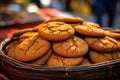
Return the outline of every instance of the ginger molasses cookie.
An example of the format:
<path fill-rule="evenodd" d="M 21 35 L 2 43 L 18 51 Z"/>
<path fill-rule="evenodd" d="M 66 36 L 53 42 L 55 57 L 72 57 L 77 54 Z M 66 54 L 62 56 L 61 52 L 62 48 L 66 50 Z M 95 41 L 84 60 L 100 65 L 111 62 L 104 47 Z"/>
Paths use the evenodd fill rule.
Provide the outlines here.
<path fill-rule="evenodd" d="M 61 56 L 66 57 L 77 57 L 84 56 L 88 51 L 88 46 L 86 42 L 81 38 L 76 36 L 75 36 L 73 37 L 72 37 L 68 39 L 63 41 L 55 42 L 52 43 L 52 47 L 55 53 Z"/>
<path fill-rule="evenodd" d="M 73 27 L 77 33 L 87 36 L 101 37 L 103 37 L 108 36 L 116 39 L 120 39 L 120 33 L 116 33 L 111 31 L 108 31 L 98 27 L 93 26 L 89 26 L 78 24 L 80 25 L 77 25 Z"/>
<path fill-rule="evenodd" d="M 87 36 L 96 36 L 97 37 L 106 36 L 106 34 L 104 30 L 97 27 L 90 26 L 82 25 L 77 25 L 75 26 L 74 27 L 75 31 L 80 34 Z M 87 25 L 88 25 L 88 24 L 87 23 Z"/>
<path fill-rule="evenodd" d="M 119 59 L 119 52 L 117 52 L 105 53 L 93 51 L 91 50 L 89 53 L 90 58 L 92 62 L 96 63 L 103 62 L 111 60 Z"/>
<path fill-rule="evenodd" d="M 86 26 L 91 27 L 91 26 L 94 27 L 100 28 L 100 25 L 96 23 L 92 22 L 84 21 L 82 24 Z"/>
<path fill-rule="evenodd" d="M 93 63 L 88 59 L 86 58 L 83 58 L 82 63 L 81 61 L 80 66 L 83 65 L 88 65 Z"/>
<path fill-rule="evenodd" d="M 47 61 L 50 57 L 52 54 L 52 49 L 49 49 L 48 52 L 41 57 L 29 63 L 31 63 L 37 65 L 45 64 L 46 61 L 47 63 Z"/>
<path fill-rule="evenodd" d="M 50 46 L 50 42 L 46 40 L 41 38 L 37 35 L 30 37 L 25 39 L 20 43 L 16 46 L 14 56 L 14 58 L 20 61 L 27 62 L 31 61 L 38 58 L 42 56 L 49 50 Z"/>
<path fill-rule="evenodd" d="M 72 26 L 63 22 L 47 22 L 49 23 L 44 23 L 40 25 L 39 24 L 38 31 L 38 32 L 40 36 L 41 37 L 47 40 L 54 41 L 58 41 L 65 40 L 73 36 L 75 32 Z"/>
<path fill-rule="evenodd" d="M 90 48 L 96 51 L 105 52 L 110 52 L 115 51 L 119 49 L 119 46 L 118 41 L 113 38 L 107 36 L 102 38 L 86 37 L 85 40 L 88 44 Z"/>
<path fill-rule="evenodd" d="M 35 28 L 28 28 L 19 30 L 14 33 L 13 32 L 13 36 L 20 35 L 27 32 L 37 32 L 37 27 L 33 27 Z"/>
<path fill-rule="evenodd" d="M 63 57 L 53 54 L 49 60 L 48 59 L 47 65 L 50 66 L 75 66 L 81 63 L 81 62 L 83 58 L 82 57 L 72 58 L 67 58 Z"/>
<path fill-rule="evenodd" d="M 77 23 L 81 23 L 85 20 L 79 17 L 66 17 L 62 18 L 56 17 L 57 18 L 52 18 L 44 22 L 46 22 L 59 21 L 69 23 L 73 23 L 73 22 Z"/>

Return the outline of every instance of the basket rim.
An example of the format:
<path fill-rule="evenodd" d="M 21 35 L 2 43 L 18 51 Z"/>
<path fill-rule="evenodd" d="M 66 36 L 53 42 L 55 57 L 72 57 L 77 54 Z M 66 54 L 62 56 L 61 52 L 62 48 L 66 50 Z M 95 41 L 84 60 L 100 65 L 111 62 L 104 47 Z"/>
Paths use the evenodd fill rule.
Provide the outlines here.
<path fill-rule="evenodd" d="M 39 65 L 30 64 L 19 61 L 10 57 L 6 55 L 4 49 L 5 45 L 11 41 L 12 40 L 14 39 L 10 38 L 12 39 L 9 38 L 7 38 L 3 40 L 0 45 L 0 58 L 3 63 L 5 63 L 3 62 L 10 64 L 10 65 L 20 69 L 36 70 L 40 70 L 55 71 L 87 71 L 85 70 L 89 71 L 87 70 L 97 69 L 99 67 L 100 68 L 104 68 L 106 66 L 112 66 L 114 64 L 120 63 L 120 59 L 112 60 L 104 62 L 93 64 L 86 65 L 76 66 L 53 66 Z M 3 65 L 5 64 L 1 64 Z"/>

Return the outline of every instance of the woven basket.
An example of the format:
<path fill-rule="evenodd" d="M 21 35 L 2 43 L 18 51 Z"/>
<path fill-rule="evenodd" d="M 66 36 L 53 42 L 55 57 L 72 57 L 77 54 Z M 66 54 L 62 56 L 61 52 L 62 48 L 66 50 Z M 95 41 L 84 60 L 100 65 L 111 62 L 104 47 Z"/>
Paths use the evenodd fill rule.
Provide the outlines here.
<path fill-rule="evenodd" d="M 5 48 L 9 43 L 15 39 L 15 38 L 13 39 L 6 39 L 1 43 L 1 47 L 0 50 L 1 48 L 0 59 L 0 71 L 5 74 L 7 75 L 10 80 L 120 80 L 120 59 L 113 60 L 105 62 L 94 64 L 92 64 L 84 66 L 77 66 L 61 67 L 52 67 L 44 65 L 37 66 L 30 64 L 24 63 L 16 60 L 6 55 L 7 54 L 5 50 Z"/>

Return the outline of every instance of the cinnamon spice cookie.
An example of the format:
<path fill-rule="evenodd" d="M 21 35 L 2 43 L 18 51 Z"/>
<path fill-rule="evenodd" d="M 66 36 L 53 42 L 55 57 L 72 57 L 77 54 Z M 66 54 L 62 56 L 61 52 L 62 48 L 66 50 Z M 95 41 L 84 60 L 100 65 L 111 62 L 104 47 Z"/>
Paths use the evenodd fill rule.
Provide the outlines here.
<path fill-rule="evenodd" d="M 13 32 L 13 36 L 20 35 L 27 32 L 37 32 L 37 27 L 33 27 L 35 28 L 28 28 L 19 30 L 14 33 Z"/>
<path fill-rule="evenodd" d="M 59 56 L 54 54 L 54 56 L 53 54 L 49 60 L 48 59 L 47 65 L 50 66 L 75 66 L 81 63 L 81 62 L 83 58 L 82 57 L 72 58 L 67 58 Z"/>
<path fill-rule="evenodd" d="M 80 23 L 84 21 L 85 20 L 79 17 L 66 17 L 62 18 L 56 17 L 57 18 L 52 18 L 44 22 L 47 22 L 58 21 L 70 23 L 76 22 L 74 23 Z"/>
<path fill-rule="evenodd" d="M 111 60 L 119 59 L 119 52 L 117 52 L 105 53 L 93 51 L 90 51 L 89 54 L 91 61 L 95 63 L 103 62 Z"/>
<path fill-rule="evenodd" d="M 52 43 L 52 47 L 55 53 L 61 56 L 66 57 L 77 57 L 84 56 L 88 51 L 88 46 L 86 42 L 81 38 L 76 36 L 73 37 L 63 41 L 55 42 Z"/>
<path fill-rule="evenodd" d="M 106 36 L 106 32 L 104 30 L 97 27 L 89 26 L 90 27 L 83 25 L 77 25 L 73 27 L 77 33 L 87 36 L 92 36 L 101 37 Z"/>
<path fill-rule="evenodd" d="M 37 35 L 24 39 L 20 44 L 19 43 L 15 49 L 14 58 L 20 61 L 27 62 L 31 61 L 38 58 L 42 56 L 49 50 L 50 46 L 50 42 L 39 37 L 37 36 L 39 35 Z"/>
<path fill-rule="evenodd" d="M 87 36 L 99 37 L 103 37 L 108 36 L 116 39 L 120 39 L 120 33 L 116 33 L 111 31 L 104 30 L 98 27 L 93 26 L 89 26 L 78 24 L 80 25 L 77 25 L 73 27 L 77 33 Z"/>
<path fill-rule="evenodd" d="M 119 46 L 118 41 L 112 38 L 108 37 L 100 38 L 86 37 L 85 40 L 88 44 L 90 48 L 96 51 L 105 52 L 110 52 L 115 51 L 119 49 Z"/>
<path fill-rule="evenodd" d="M 85 58 L 83 58 L 82 63 L 81 61 L 80 65 L 88 65 L 93 63 L 89 60 L 90 59 Z"/>
<path fill-rule="evenodd" d="M 100 25 L 96 23 L 92 22 L 84 21 L 82 24 L 86 26 L 91 27 L 91 26 L 94 27 L 100 28 Z"/>
<path fill-rule="evenodd" d="M 73 36 L 75 32 L 72 26 L 63 22 L 50 22 L 46 23 L 44 25 L 44 23 L 40 25 L 39 24 L 38 31 L 38 32 L 40 36 L 41 37 L 47 40 L 54 41 L 58 41 L 65 40 Z"/>
<path fill-rule="evenodd" d="M 44 64 L 48 59 L 49 59 L 52 54 L 52 49 L 49 49 L 47 53 L 41 57 L 29 63 L 33 64 L 38 65 Z"/>

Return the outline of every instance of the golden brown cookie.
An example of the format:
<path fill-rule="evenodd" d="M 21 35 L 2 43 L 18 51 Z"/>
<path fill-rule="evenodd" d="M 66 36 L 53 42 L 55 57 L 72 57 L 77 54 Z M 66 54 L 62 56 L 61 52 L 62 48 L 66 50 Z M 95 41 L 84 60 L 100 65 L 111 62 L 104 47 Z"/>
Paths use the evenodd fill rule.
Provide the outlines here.
<path fill-rule="evenodd" d="M 19 30 L 14 33 L 13 32 L 13 36 L 20 35 L 27 32 L 37 32 L 37 27 L 33 27 L 35 28 L 28 28 Z"/>
<path fill-rule="evenodd" d="M 77 57 L 84 56 L 88 51 L 88 46 L 86 42 L 81 38 L 76 36 L 73 37 L 66 40 L 57 42 L 53 42 L 52 47 L 55 53 L 61 56 L 66 57 Z"/>
<path fill-rule="evenodd" d="M 57 18 L 52 18 L 44 22 L 47 22 L 58 21 L 70 23 L 76 22 L 74 23 L 80 23 L 84 21 L 85 20 L 79 17 L 66 17 L 62 18 L 56 17 Z"/>
<path fill-rule="evenodd" d="M 77 33 L 87 36 L 101 37 L 108 36 L 113 38 L 120 39 L 120 33 L 116 33 L 111 31 L 104 30 L 98 27 L 91 26 L 79 25 L 81 24 L 77 25 L 73 27 Z"/>
<path fill-rule="evenodd" d="M 89 54 L 90 58 L 92 62 L 97 63 L 103 62 L 111 60 L 119 59 L 119 52 L 105 53 L 98 52 L 92 51 L 90 51 Z"/>
<path fill-rule="evenodd" d="M 82 57 L 72 58 L 67 58 L 59 56 L 54 54 L 54 56 L 53 54 L 49 60 L 48 59 L 47 65 L 50 66 L 75 66 L 79 64 L 81 63 L 79 62 L 81 62 L 83 58 Z"/>
<path fill-rule="evenodd" d="M 85 58 L 83 58 L 82 63 L 81 61 L 80 65 L 88 65 L 93 63 L 89 60 L 90 59 Z"/>
<path fill-rule="evenodd" d="M 86 37 L 85 40 L 88 44 L 90 48 L 96 51 L 105 52 L 110 52 L 115 51 L 119 49 L 119 46 L 118 41 L 113 38 L 108 37 L 98 38 L 90 37 Z"/>
<path fill-rule="evenodd" d="M 52 49 L 49 49 L 47 53 L 41 57 L 29 63 L 31 63 L 36 65 L 40 65 L 43 64 L 49 59 L 52 54 Z"/>
<path fill-rule="evenodd" d="M 49 50 L 50 46 L 50 42 L 39 37 L 37 36 L 39 35 L 35 35 L 35 36 L 24 39 L 21 43 L 17 45 L 16 50 L 15 48 L 14 58 L 20 61 L 27 62 L 31 61 L 38 58 L 42 56 Z"/>
<path fill-rule="evenodd" d="M 84 21 L 82 24 L 86 26 L 91 27 L 91 26 L 94 27 L 100 28 L 100 25 L 96 23 L 92 22 Z"/>
<path fill-rule="evenodd" d="M 54 41 L 58 41 L 65 40 L 73 36 L 75 32 L 72 26 L 63 22 L 50 22 L 46 23 L 44 25 L 44 23 L 40 25 L 39 24 L 38 32 L 40 36 L 41 37 L 47 40 Z"/>
<path fill-rule="evenodd" d="M 75 31 L 80 34 L 87 36 L 96 36 L 97 37 L 106 36 L 106 34 L 104 30 L 97 27 L 89 26 L 90 27 L 83 25 L 78 25 L 74 26 Z"/>

